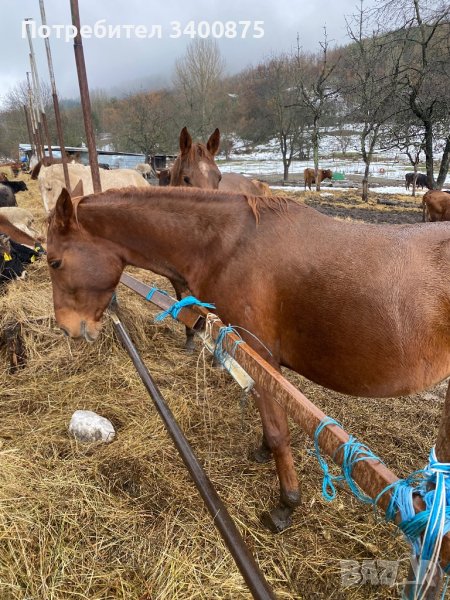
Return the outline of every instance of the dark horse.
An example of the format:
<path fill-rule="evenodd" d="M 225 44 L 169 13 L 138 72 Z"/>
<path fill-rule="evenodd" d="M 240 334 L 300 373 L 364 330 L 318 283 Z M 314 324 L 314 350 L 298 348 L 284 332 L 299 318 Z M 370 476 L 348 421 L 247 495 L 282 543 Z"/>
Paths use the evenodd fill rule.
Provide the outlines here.
<path fill-rule="evenodd" d="M 259 198 L 194 189 L 151 188 L 112 190 L 73 201 L 64 189 L 49 220 L 47 247 L 56 319 L 60 327 L 71 337 L 94 341 L 100 332 L 103 313 L 110 301 L 126 264 L 147 269 L 171 279 L 203 301 L 213 302 L 222 321 L 251 331 L 264 345 L 243 332 L 244 339 L 275 367 L 285 366 L 326 387 L 347 394 L 370 397 L 388 397 L 418 392 L 446 378 L 450 373 L 450 223 L 396 226 L 341 222 L 284 198 Z M 299 502 L 298 483 L 291 452 L 289 430 L 285 412 L 271 396 L 270 386 L 257 388 L 256 400 L 262 421 L 264 437 L 259 456 L 273 453 L 280 483 L 280 505 L 265 516 L 265 522 L 277 531 L 289 524 L 290 513 Z M 437 442 L 437 456 L 442 462 L 450 461 L 450 392 L 447 397 Z"/>

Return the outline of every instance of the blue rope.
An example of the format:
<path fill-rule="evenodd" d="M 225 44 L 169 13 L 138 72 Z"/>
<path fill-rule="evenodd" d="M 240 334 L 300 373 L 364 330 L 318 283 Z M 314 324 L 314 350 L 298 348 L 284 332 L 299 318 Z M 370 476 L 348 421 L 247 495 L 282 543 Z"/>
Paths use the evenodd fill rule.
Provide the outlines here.
<path fill-rule="evenodd" d="M 440 463 L 436 457 L 435 448 L 431 448 L 428 465 L 423 469 L 417 471 L 407 478 L 396 482 L 387 487 L 378 495 L 376 502 L 386 491 L 391 490 L 391 497 L 386 514 L 386 521 L 393 521 L 398 512 L 402 520 L 399 525 L 413 549 L 414 553 L 419 559 L 419 564 L 416 576 L 416 581 L 411 598 L 418 599 L 422 598 L 427 590 L 427 575 L 439 563 L 439 554 L 442 538 L 450 529 L 450 463 Z M 413 504 L 414 494 L 418 495 L 424 500 L 426 508 L 416 515 Z M 448 574 L 450 568 L 450 564 L 444 568 L 444 572 Z M 448 585 L 448 576 L 444 588 L 444 595 Z"/>
<path fill-rule="evenodd" d="M 155 320 L 158 322 L 164 320 L 167 316 L 171 316 L 172 318 L 177 319 L 179 313 L 182 308 L 195 305 L 214 309 L 215 305 L 213 304 L 202 302 L 193 296 L 187 296 L 176 302 L 170 307 L 166 310 L 156 315 Z"/>
<path fill-rule="evenodd" d="M 225 367 L 225 361 L 228 355 L 234 357 L 237 346 L 243 342 L 241 337 L 235 330 L 231 325 L 220 327 L 218 335 L 215 341 L 214 357 L 221 365 Z M 239 339 L 234 341 L 232 348 L 224 348 L 224 342 L 228 341 L 227 334 L 234 333 Z"/>
<path fill-rule="evenodd" d="M 350 489 L 357 499 L 366 504 L 374 504 L 373 499 L 363 493 L 354 481 L 352 477 L 353 468 L 359 462 L 366 460 L 373 460 L 382 462 L 366 445 L 360 442 L 355 437 L 350 436 L 349 440 L 337 448 L 335 455 L 342 449 L 343 454 L 341 475 L 334 475 L 330 473 L 329 466 L 320 451 L 319 442 L 319 436 L 323 429 L 329 425 L 335 425 L 342 428 L 341 424 L 335 420 L 329 417 L 324 417 L 317 428 L 314 435 L 314 443 L 317 460 L 323 472 L 322 489 L 322 496 L 327 501 L 332 501 L 336 496 L 336 492 L 335 483 L 346 482 Z"/>
<path fill-rule="evenodd" d="M 322 493 L 325 500 L 332 501 L 336 495 L 335 483 L 346 481 L 351 491 L 360 501 L 377 506 L 379 500 L 387 491 L 391 491 L 391 497 L 386 513 L 386 521 L 394 521 L 396 515 L 400 514 L 401 520 L 399 526 L 419 560 L 415 583 L 407 600 L 422 600 L 428 590 L 430 575 L 439 564 L 439 557 L 442 538 L 450 529 L 450 463 L 441 463 L 436 459 L 435 447 L 430 450 L 428 467 L 414 472 L 408 477 L 387 486 L 374 500 L 362 493 L 352 478 L 353 466 L 363 460 L 375 460 L 382 462 L 369 448 L 351 436 L 347 442 L 339 446 L 335 454 L 343 450 L 342 475 L 331 475 L 328 464 L 321 454 L 318 441 L 320 433 L 328 425 L 342 426 L 331 417 L 324 417 L 317 428 L 314 437 L 315 452 L 320 466 L 323 472 Z M 414 509 L 414 494 L 419 495 L 424 501 L 426 509 L 417 514 Z M 444 568 L 446 579 L 441 599 L 444 598 L 449 582 L 450 564 Z"/>
<path fill-rule="evenodd" d="M 155 292 L 158 292 L 167 296 L 170 295 L 165 291 L 156 287 L 151 287 L 148 292 L 146 296 L 146 300 L 151 301 Z"/>

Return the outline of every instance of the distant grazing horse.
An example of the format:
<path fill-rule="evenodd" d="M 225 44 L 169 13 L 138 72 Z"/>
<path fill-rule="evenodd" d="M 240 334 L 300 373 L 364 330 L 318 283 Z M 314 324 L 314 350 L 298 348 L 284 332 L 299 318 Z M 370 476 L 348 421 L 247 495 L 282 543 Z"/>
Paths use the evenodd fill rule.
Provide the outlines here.
<path fill-rule="evenodd" d="M 416 182 L 416 188 L 422 187 L 420 188 L 424 189 L 422 188 L 426 187 L 428 188 L 427 178 L 427 175 L 425 174 L 418 173 L 417 175 Z M 406 190 L 409 190 L 410 186 L 412 186 L 414 181 L 414 173 L 406 173 L 405 176 L 405 186 Z"/>
<path fill-rule="evenodd" d="M 386 397 L 416 393 L 450 376 L 450 224 L 378 225 L 339 221 L 285 198 L 251 197 L 208 190 L 150 187 L 107 191 L 73 201 L 64 189 L 49 220 L 47 247 L 56 321 L 67 335 L 93 342 L 98 337 L 104 312 L 112 298 L 123 270 L 127 264 L 146 269 L 171 279 L 203 301 L 213 302 L 222 322 L 238 326 L 243 338 L 275 368 L 287 367 L 328 388 L 353 396 Z M 291 452 L 287 415 L 271 395 L 269 387 L 257 387 L 256 401 L 261 415 L 264 437 L 259 456 L 274 455 L 280 484 L 280 505 L 264 518 L 273 529 L 280 530 L 289 524 L 290 514 L 299 501 L 299 488 Z M 450 392 L 448 392 L 437 440 L 437 459 L 450 463 Z"/>
<path fill-rule="evenodd" d="M 428 220 L 433 222 L 440 221 L 450 221 L 450 193 L 446 191 L 430 190 L 424 194 L 422 201 L 423 211 L 423 223 Z"/>
<path fill-rule="evenodd" d="M 307 185 L 311 191 L 311 184 L 316 183 L 315 178 L 315 169 L 310 168 L 306 168 L 304 171 L 304 186 L 305 190 Z M 319 183 L 326 179 L 332 179 L 332 175 L 333 175 L 332 171 L 328 169 L 324 170 L 325 169 L 318 169 L 318 175 Z"/>

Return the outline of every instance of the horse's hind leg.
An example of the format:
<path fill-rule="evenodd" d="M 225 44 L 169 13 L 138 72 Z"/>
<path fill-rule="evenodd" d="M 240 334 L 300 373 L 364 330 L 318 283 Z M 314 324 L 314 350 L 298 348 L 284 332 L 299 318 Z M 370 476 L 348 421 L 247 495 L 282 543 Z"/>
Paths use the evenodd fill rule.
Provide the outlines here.
<path fill-rule="evenodd" d="M 275 533 L 281 532 L 287 527 L 291 525 L 291 517 L 292 513 L 300 501 L 299 488 L 290 445 L 290 436 L 286 412 L 277 402 L 273 400 L 267 392 L 258 389 L 255 394 L 256 402 L 261 417 L 266 448 L 271 451 L 275 460 L 280 486 L 280 497 L 278 506 L 269 512 L 263 514 L 262 519 L 263 524 Z"/>
<path fill-rule="evenodd" d="M 436 453 L 437 459 L 441 462 L 450 462 L 450 382 L 447 391 L 444 406 L 441 417 L 436 444 Z"/>

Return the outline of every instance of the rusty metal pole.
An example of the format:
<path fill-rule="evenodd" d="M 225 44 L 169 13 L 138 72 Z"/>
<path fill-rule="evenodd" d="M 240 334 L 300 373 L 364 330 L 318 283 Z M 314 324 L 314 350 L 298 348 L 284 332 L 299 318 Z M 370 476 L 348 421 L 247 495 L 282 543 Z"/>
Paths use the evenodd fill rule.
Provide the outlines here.
<path fill-rule="evenodd" d="M 30 57 L 31 69 L 33 74 L 33 78 L 35 82 L 35 90 L 37 98 L 37 103 L 40 110 L 40 115 L 46 140 L 49 157 L 52 158 L 52 154 L 51 143 L 46 116 L 42 97 L 42 93 L 40 83 L 32 40 L 29 26 L 33 20 L 29 18 L 25 19 L 27 35 L 30 51 Z"/>
<path fill-rule="evenodd" d="M 217 527 L 252 595 L 255 600 L 275 600 L 276 596 L 268 584 L 230 515 L 193 451 L 151 375 L 135 347 L 127 331 L 116 313 L 111 311 L 111 315 L 117 335 L 128 353 L 143 383 L 154 403 L 155 407 L 176 447 L 200 494 Z"/>
<path fill-rule="evenodd" d="M 72 23 L 77 32 L 74 41 L 74 50 L 77 69 L 84 122 L 91 171 L 94 193 L 101 192 L 101 184 L 94 130 L 92 125 L 91 108 L 83 48 L 80 30 L 80 22 L 78 0 L 70 0 L 72 19 Z"/>
<path fill-rule="evenodd" d="M 29 111 L 30 115 L 35 139 L 36 147 L 36 152 L 38 160 L 42 160 L 43 156 L 37 123 L 36 113 L 34 104 L 33 99 L 33 94 L 30 79 L 30 73 L 28 72 L 26 73 L 27 79 L 28 95 Z"/>
<path fill-rule="evenodd" d="M 25 115 L 26 122 L 28 134 L 29 141 L 32 153 L 35 150 L 34 138 L 33 136 L 30 119 L 26 105 L 24 103 L 23 107 Z"/>
<path fill-rule="evenodd" d="M 45 157 L 45 143 L 42 123 L 41 120 L 41 115 L 39 109 L 38 103 L 37 88 L 35 74 L 34 70 L 32 66 L 32 57 L 31 52 L 29 56 L 30 62 L 32 87 L 32 95 L 35 113 L 36 115 L 37 128 L 41 146 L 42 156 Z"/>
<path fill-rule="evenodd" d="M 67 189 L 71 194 L 70 180 L 65 147 L 62 124 L 58 98 L 54 74 L 50 45 L 48 37 L 44 39 L 45 43 L 50 80 L 51 84 L 53 104 L 54 109 L 57 134 L 60 149 L 63 168 L 65 183 Z M 39 0 L 42 26 L 47 26 L 44 4 L 44 0 Z"/>

